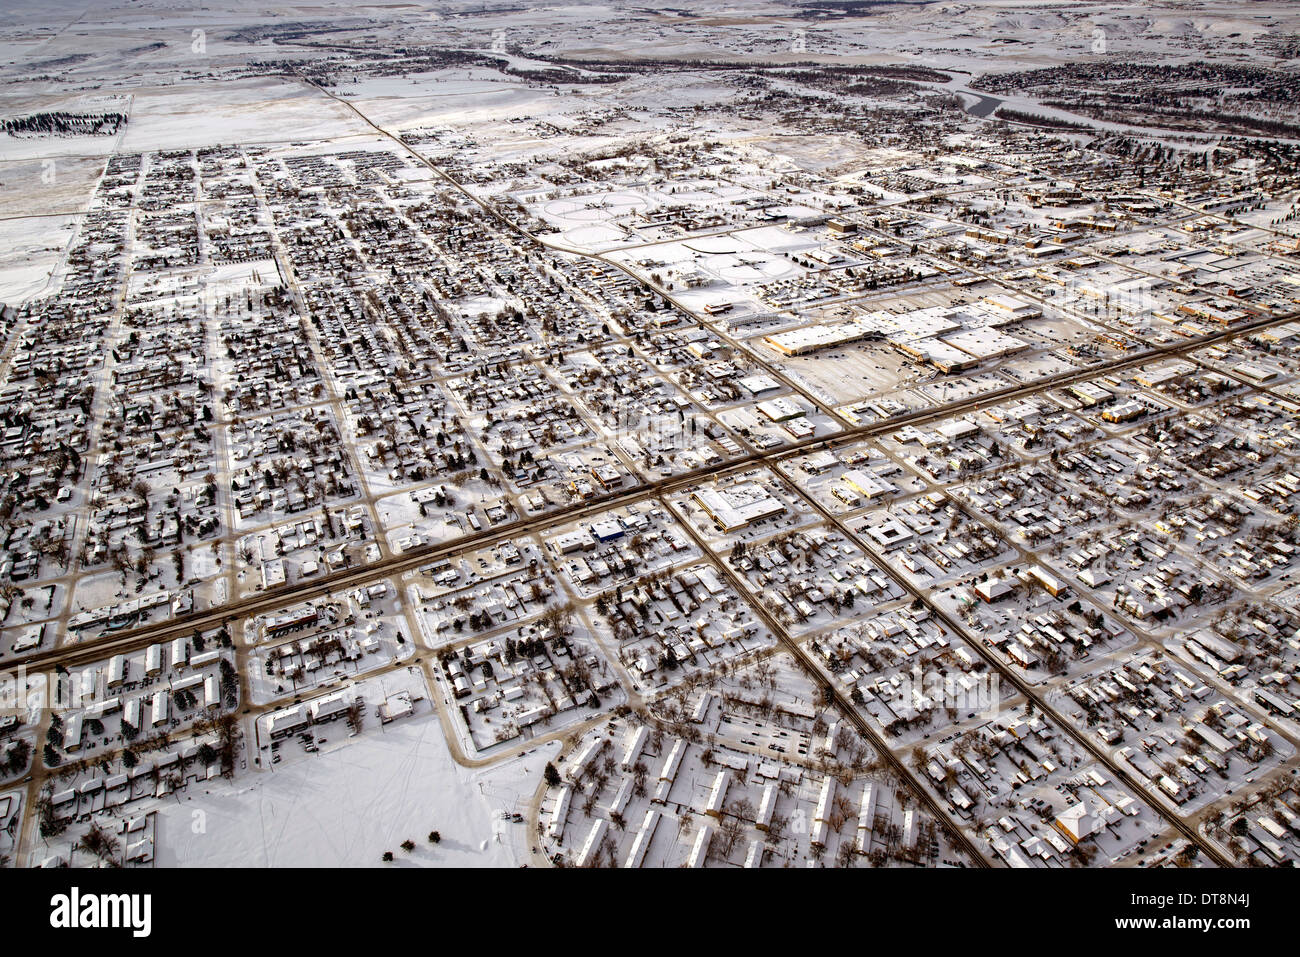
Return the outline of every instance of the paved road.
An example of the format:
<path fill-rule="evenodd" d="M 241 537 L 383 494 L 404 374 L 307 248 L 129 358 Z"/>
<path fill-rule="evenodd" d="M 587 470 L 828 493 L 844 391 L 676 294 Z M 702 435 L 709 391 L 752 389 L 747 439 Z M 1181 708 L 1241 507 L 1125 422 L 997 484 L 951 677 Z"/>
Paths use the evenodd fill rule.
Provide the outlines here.
<path fill-rule="evenodd" d="M 755 452 L 664 479 L 603 495 L 563 512 L 513 520 L 449 542 L 384 557 L 380 562 L 334 573 L 313 582 L 283 586 L 246 600 L 231 600 L 219 607 L 25 656 L 12 662 L 34 670 L 56 666 L 72 667 L 200 628 L 216 627 L 238 616 L 251 616 L 360 585 L 379 577 L 407 572 L 435 559 L 540 529 L 557 521 L 570 522 L 612 508 L 656 496 L 669 504 L 667 496 L 702 481 L 767 464 L 777 464 L 794 455 L 886 434 L 908 425 L 918 425 L 1146 363 L 1158 358 L 1179 355 L 1300 317 L 1300 311 L 1265 318 L 1192 339 L 1161 345 L 1028 383 L 1007 386 L 979 396 L 959 400 L 861 426 L 848 426 L 834 435 L 800 440 L 767 452 Z M 645 280 L 617 260 L 537 238 L 470 193 L 444 171 L 367 118 L 348 101 L 322 90 L 512 231 L 550 249 L 599 261 L 648 286 L 688 317 L 694 315 L 669 292 Z M 879 753 L 925 802 L 938 821 L 945 822 L 973 860 L 987 867 L 988 861 L 863 718 L 832 686 L 835 703 L 876 747 Z M 1040 699 L 1026 683 L 987 654 L 986 659 L 1024 696 L 1058 721 L 1086 750 L 1139 793 L 1144 793 L 1126 773 Z M 768 361 L 717 330 L 713 331 L 755 360 L 764 370 L 821 409 L 826 405 Z M 824 684 L 824 675 L 759 602 L 754 607 L 805 669 Z M 1165 813 L 1171 824 L 1220 864 L 1231 867 L 1230 862 L 1178 818 Z M 964 634 L 949 617 L 883 563 L 879 562 L 908 591 L 922 598 L 947 626 Z M 814 500 L 813 506 L 868 554 L 875 552 Z M 746 592 L 725 562 L 717 563 L 741 592 Z M 687 521 L 683 525 L 709 555 Z M 998 104 L 986 97 L 988 113 Z"/>
<path fill-rule="evenodd" d="M 1147 791 L 1102 748 L 1096 745 L 1051 705 L 1013 668 L 1006 665 L 988 650 L 978 638 L 972 636 L 924 590 L 918 588 L 896 570 L 891 562 L 868 541 L 851 530 L 846 522 L 835 515 L 812 495 L 805 497 L 825 520 L 865 553 L 909 595 L 922 601 L 934 616 L 952 633 L 966 637 L 967 645 L 981 657 L 1026 700 L 1032 702 L 1039 713 L 1047 715 L 1067 734 L 1137 795 L 1145 797 L 1148 805 L 1221 867 L 1232 867 L 1231 862 L 1213 846 L 1201 838 L 1191 826 L 1147 795 Z"/>
<path fill-rule="evenodd" d="M 830 703 L 846 716 L 864 738 L 870 742 L 879 756 L 927 808 L 938 824 L 944 827 L 952 841 L 962 848 L 972 863 L 982 868 L 992 867 L 989 861 L 979 850 L 964 829 L 956 823 L 928 790 L 920 785 L 912 771 L 894 753 L 885 741 L 818 667 L 804 649 L 769 611 L 763 601 L 750 601 L 750 606 L 814 682 L 818 688 L 829 692 Z M 749 590 L 729 562 L 715 556 L 714 566 L 720 569 L 738 595 L 749 595 Z M 688 519 L 664 500 L 664 504 L 678 516 L 680 524 L 704 554 L 714 556 L 712 551 Z"/>
<path fill-rule="evenodd" d="M 372 564 L 337 571 L 313 581 L 288 584 L 248 598 L 236 599 L 214 608 L 9 659 L 6 666 L 25 666 L 30 672 L 53 667 L 83 665 L 112 654 L 137 650 L 151 643 L 204 628 L 218 627 L 234 618 L 270 612 L 300 601 L 341 592 L 380 577 L 411 571 L 427 563 L 475 547 L 483 547 L 560 522 L 571 522 L 652 496 L 675 493 L 696 484 L 802 454 L 891 433 L 905 426 L 920 426 L 936 420 L 962 414 L 1172 356 L 1182 356 L 1197 349 L 1299 318 L 1300 310 L 1175 343 L 1166 344 L 1024 384 L 1010 385 L 978 396 L 965 398 L 871 423 L 844 429 L 834 435 L 798 440 L 772 450 L 751 453 L 638 486 L 600 494 L 566 510 L 508 521 L 445 543 L 423 546 Z"/>

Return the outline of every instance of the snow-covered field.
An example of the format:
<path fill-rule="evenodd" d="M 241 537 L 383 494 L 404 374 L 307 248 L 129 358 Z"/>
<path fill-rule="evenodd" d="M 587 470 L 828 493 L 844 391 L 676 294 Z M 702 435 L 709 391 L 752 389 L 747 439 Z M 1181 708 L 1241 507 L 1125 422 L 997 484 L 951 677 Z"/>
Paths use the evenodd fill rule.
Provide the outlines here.
<path fill-rule="evenodd" d="M 230 787 L 216 782 L 205 793 L 193 784 L 179 802 L 164 804 L 157 810 L 158 866 L 271 867 L 277 866 L 348 867 L 380 866 L 384 851 L 394 852 L 393 866 L 511 867 L 527 861 L 523 825 L 502 821 L 501 812 L 521 812 L 541 778 L 541 770 L 556 748 L 554 743 L 483 769 L 464 768 L 452 760 L 440 723 L 427 713 L 417 718 L 400 720 L 329 749 L 275 766 L 274 770 L 242 775 Z M 418 846 L 409 854 L 398 845 L 409 838 Z M 428 842 L 428 834 L 436 829 L 442 838 L 436 846 Z"/>

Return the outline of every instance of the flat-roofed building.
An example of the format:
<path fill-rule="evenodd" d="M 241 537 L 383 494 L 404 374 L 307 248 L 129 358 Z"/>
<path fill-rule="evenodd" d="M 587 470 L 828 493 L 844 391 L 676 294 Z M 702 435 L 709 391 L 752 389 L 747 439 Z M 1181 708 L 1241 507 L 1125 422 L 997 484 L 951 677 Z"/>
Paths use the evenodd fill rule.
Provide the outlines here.
<path fill-rule="evenodd" d="M 768 494 L 758 483 L 747 483 L 726 489 L 705 489 L 692 494 L 692 499 L 713 521 L 721 531 L 730 532 L 763 520 L 785 514 L 786 508 L 784 503 Z"/>
<path fill-rule="evenodd" d="M 983 298 L 980 303 L 993 312 L 1009 317 L 1014 320 L 1040 317 L 1043 313 L 1040 307 L 1013 296 L 1007 295 L 996 295 Z"/>
<path fill-rule="evenodd" d="M 1022 340 L 988 327 L 978 327 L 945 336 L 943 341 L 980 360 L 996 358 L 1017 353 L 1027 349 L 1029 344 Z"/>
<path fill-rule="evenodd" d="M 859 342 L 879 333 L 877 329 L 856 320 L 828 325 L 808 326 L 764 337 L 763 342 L 786 357 L 804 355 L 820 350 Z"/>

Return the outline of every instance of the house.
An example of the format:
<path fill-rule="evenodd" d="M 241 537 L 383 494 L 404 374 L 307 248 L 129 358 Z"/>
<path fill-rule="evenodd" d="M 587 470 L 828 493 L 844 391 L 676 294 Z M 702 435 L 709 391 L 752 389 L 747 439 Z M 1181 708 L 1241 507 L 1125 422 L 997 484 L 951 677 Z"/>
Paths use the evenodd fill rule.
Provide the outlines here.
<path fill-rule="evenodd" d="M 1015 584 L 1010 579 L 990 579 L 979 583 L 974 586 L 974 593 L 986 603 L 992 603 L 1015 591 Z"/>

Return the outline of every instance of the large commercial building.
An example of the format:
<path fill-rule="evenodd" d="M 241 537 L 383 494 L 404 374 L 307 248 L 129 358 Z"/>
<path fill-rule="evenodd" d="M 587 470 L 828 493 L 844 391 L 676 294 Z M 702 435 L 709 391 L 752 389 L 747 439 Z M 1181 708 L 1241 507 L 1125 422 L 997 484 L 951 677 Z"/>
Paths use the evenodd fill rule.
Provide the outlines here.
<path fill-rule="evenodd" d="M 857 320 L 829 325 L 808 326 L 764 337 L 763 342 L 784 356 L 798 356 L 829 348 L 855 343 L 880 334 L 874 326 Z"/>
<path fill-rule="evenodd" d="M 772 497 L 758 483 L 748 483 L 725 489 L 706 489 L 693 493 L 692 499 L 714 522 L 722 532 L 731 532 L 762 520 L 783 514 L 786 510 L 784 503 Z"/>

